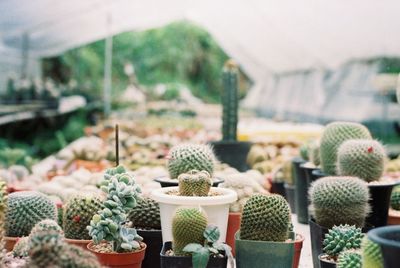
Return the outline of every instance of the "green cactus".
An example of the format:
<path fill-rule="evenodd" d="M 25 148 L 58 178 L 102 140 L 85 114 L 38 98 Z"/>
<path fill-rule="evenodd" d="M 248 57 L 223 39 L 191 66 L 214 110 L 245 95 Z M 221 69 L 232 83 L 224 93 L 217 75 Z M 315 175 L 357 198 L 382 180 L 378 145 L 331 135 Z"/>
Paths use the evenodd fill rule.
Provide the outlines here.
<path fill-rule="evenodd" d="M 383 268 L 383 259 L 380 246 L 369 239 L 368 236 L 365 236 L 362 241 L 362 247 L 361 245 L 362 251 L 362 258 L 363 268 Z"/>
<path fill-rule="evenodd" d="M 28 247 L 29 237 L 23 237 L 19 239 L 14 246 L 12 253 L 14 257 L 18 257 L 20 258 L 29 256 L 28 255 Z"/>
<path fill-rule="evenodd" d="M 307 161 L 309 160 L 309 146 L 310 142 L 306 142 L 301 145 L 299 149 L 300 157 Z"/>
<path fill-rule="evenodd" d="M 345 122 L 333 122 L 335 123 L 328 124 L 325 129 L 321 138 L 320 145 L 320 156 L 321 164 L 323 172 L 329 175 L 336 175 L 337 167 L 336 168 L 337 160 L 337 153 L 338 149 L 342 143 L 348 140 L 353 139 L 372 139 L 371 135 L 369 131 L 366 127 L 362 125 L 357 123 Z"/>
<path fill-rule="evenodd" d="M 30 233 L 29 236 L 33 236 L 37 233 L 39 233 L 45 231 L 53 231 L 62 234 L 64 233 L 62 228 L 60 227 L 56 221 L 48 219 L 46 219 L 39 222 L 32 228 Z"/>
<path fill-rule="evenodd" d="M 172 220 L 173 249 L 175 256 L 185 255 L 183 249 L 187 244 L 193 243 L 204 244 L 204 238 L 203 234 L 207 226 L 207 218 L 205 214 L 197 208 L 178 208 Z"/>
<path fill-rule="evenodd" d="M 308 153 L 309 159 L 317 168 L 320 164 L 320 147 L 319 142 L 315 141 L 311 143 L 310 144 L 308 148 Z"/>
<path fill-rule="evenodd" d="M 28 236 L 31 230 L 34 225 L 42 220 L 46 219 L 57 220 L 57 211 L 56 206 L 53 201 L 45 195 L 41 193 L 33 191 L 24 191 L 20 192 L 14 192 L 8 196 L 8 205 L 6 219 L 6 232 L 7 236 L 16 237 Z"/>
<path fill-rule="evenodd" d="M 247 156 L 247 160 L 246 161 L 249 166 L 252 167 L 257 163 L 260 162 L 262 162 L 268 159 L 268 156 L 266 150 L 261 146 L 256 144 L 252 146 Z"/>
<path fill-rule="evenodd" d="M 289 206 L 287 202 L 282 196 L 273 194 L 274 195 L 266 195 L 256 194 L 249 198 L 244 206 L 242 216 L 240 230 L 240 239 L 246 240 L 269 241 L 284 241 L 288 239 L 290 222 L 291 222 L 291 218 Z"/>
<path fill-rule="evenodd" d="M 313 182 L 309 190 L 309 195 L 311 203 L 310 208 L 310 212 L 318 224 L 327 228 L 331 228 L 335 225 L 346 224 L 355 225 L 358 227 L 363 227 L 365 219 L 370 210 L 368 202 L 369 196 L 369 191 L 366 183 L 360 179 L 353 177 L 325 177 Z"/>
<path fill-rule="evenodd" d="M 324 252 L 332 258 L 336 259 L 338 255 L 342 252 L 346 250 L 353 249 L 358 249 L 361 247 L 361 243 L 363 236 L 361 229 L 353 225 L 352 226 L 345 224 L 347 225 L 341 225 L 332 227 L 325 236 L 323 243 L 323 248 Z"/>
<path fill-rule="evenodd" d="M 210 189 L 212 185 L 212 180 L 209 173 L 206 171 L 191 170 L 191 171 L 182 174 L 178 176 L 179 190 L 179 194 L 182 196 L 208 196 Z"/>
<path fill-rule="evenodd" d="M 349 140 L 342 143 L 338 150 L 337 173 L 341 176 L 354 176 L 369 182 L 378 180 L 381 178 L 384 171 L 384 167 L 386 156 L 384 148 L 378 141 L 372 140 Z"/>
<path fill-rule="evenodd" d="M 90 221 L 95 214 L 102 208 L 102 201 L 99 197 L 83 196 L 76 196 L 70 199 L 69 199 L 64 208 L 63 219 L 62 224 L 65 235 L 66 238 L 71 239 L 88 240 L 92 238 L 89 235 L 86 227 L 90 224 Z"/>
<path fill-rule="evenodd" d="M 337 268 L 362 268 L 362 258 L 361 253 L 357 250 L 348 250 L 339 254 L 338 260 L 337 263 Z"/>
<path fill-rule="evenodd" d="M 237 139 L 238 110 L 238 73 L 239 75 L 237 64 L 232 60 L 228 60 L 225 64 L 223 70 L 223 83 L 222 104 L 223 108 L 222 127 L 222 133 L 224 141 L 236 141 Z"/>
<path fill-rule="evenodd" d="M 215 157 L 212 149 L 208 145 L 194 144 L 181 144 L 173 147 L 170 151 L 168 157 L 168 163 L 167 163 L 169 174 L 171 179 L 177 179 L 180 174 L 186 173 L 193 170 L 207 171 L 212 177 L 214 170 Z"/>
<path fill-rule="evenodd" d="M 8 201 L 8 194 L 6 182 L 0 179 L 0 262 L 4 259 L 5 253 L 4 247 L 5 227 L 6 214 Z"/>
<path fill-rule="evenodd" d="M 400 210 L 400 185 L 398 185 L 394 187 L 392 191 L 391 196 L 390 204 L 392 209 L 396 210 Z"/>
<path fill-rule="evenodd" d="M 132 223 L 135 228 L 144 229 L 154 229 L 159 230 L 161 229 L 160 210 L 158 203 L 152 199 L 148 198 L 141 198 L 137 200 L 137 206 L 132 209 L 128 214 L 128 218 Z"/>

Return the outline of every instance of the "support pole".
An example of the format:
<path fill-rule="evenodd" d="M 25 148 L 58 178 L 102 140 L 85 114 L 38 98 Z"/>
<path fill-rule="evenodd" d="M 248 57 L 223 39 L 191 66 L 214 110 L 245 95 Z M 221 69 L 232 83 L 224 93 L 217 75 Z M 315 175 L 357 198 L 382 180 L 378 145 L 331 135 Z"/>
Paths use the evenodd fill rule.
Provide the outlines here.
<path fill-rule="evenodd" d="M 111 111 L 111 101 L 112 79 L 111 80 L 112 73 L 112 51 L 113 41 L 111 31 L 112 18 L 110 13 L 108 13 L 107 16 L 107 27 L 108 35 L 105 41 L 105 54 L 104 77 L 104 93 L 103 91 L 104 97 L 103 95 L 104 101 L 104 113 L 105 117 L 108 117 Z"/>

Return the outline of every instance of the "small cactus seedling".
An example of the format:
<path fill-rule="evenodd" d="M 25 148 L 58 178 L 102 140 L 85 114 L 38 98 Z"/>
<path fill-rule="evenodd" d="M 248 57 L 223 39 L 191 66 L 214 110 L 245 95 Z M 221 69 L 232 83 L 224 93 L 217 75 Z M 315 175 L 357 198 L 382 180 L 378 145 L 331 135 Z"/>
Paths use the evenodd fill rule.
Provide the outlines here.
<path fill-rule="evenodd" d="M 208 194 L 212 185 L 212 180 L 209 173 L 206 171 L 202 171 L 192 170 L 187 173 L 182 174 L 178 176 L 179 190 L 179 194 L 182 196 L 208 196 Z"/>

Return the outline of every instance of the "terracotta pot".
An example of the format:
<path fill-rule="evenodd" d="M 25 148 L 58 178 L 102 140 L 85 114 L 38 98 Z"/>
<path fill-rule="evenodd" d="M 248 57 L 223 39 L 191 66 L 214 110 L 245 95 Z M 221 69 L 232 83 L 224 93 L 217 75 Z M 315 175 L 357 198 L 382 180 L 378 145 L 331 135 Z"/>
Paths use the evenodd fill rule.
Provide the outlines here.
<path fill-rule="evenodd" d="M 4 237 L 5 244 L 5 248 L 7 252 L 9 252 L 13 250 L 14 246 L 16 243 L 20 238 L 18 237 Z"/>
<path fill-rule="evenodd" d="M 241 217 L 241 213 L 237 212 L 238 213 L 230 212 L 228 218 L 228 222 L 226 238 L 226 244 L 228 244 L 232 249 L 232 253 L 234 257 L 235 255 L 235 236 L 236 232 L 240 229 Z"/>
<path fill-rule="evenodd" d="M 297 268 L 299 265 L 301 253 L 302 248 L 304 239 L 306 238 L 300 234 L 296 234 L 296 237 L 294 245 L 294 249 L 295 251 L 293 259 L 293 264 L 292 268 Z"/>
<path fill-rule="evenodd" d="M 400 211 L 392 210 L 394 209 L 389 209 L 388 218 L 388 225 L 400 225 Z"/>
<path fill-rule="evenodd" d="M 87 245 L 93 240 L 85 240 L 71 239 L 65 238 L 65 241 L 70 244 L 78 246 L 86 250 L 87 250 Z"/>
<path fill-rule="evenodd" d="M 92 241 L 87 245 L 87 249 L 96 255 L 100 263 L 105 266 L 112 268 L 141 268 L 143 260 L 145 256 L 146 244 L 143 243 L 144 247 L 140 250 L 135 252 L 121 253 L 99 253 L 92 249 L 93 243 Z"/>

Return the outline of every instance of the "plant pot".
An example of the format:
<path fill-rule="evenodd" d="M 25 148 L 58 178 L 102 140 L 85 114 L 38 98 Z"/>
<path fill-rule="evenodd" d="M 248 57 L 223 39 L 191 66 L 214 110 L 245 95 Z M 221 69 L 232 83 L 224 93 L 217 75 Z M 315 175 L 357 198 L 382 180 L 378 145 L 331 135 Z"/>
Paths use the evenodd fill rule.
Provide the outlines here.
<path fill-rule="evenodd" d="M 271 186 L 271 193 L 273 193 L 278 194 L 284 197 L 286 197 L 285 194 L 284 182 L 276 182 L 272 181 Z"/>
<path fill-rule="evenodd" d="M 304 236 L 300 235 L 301 234 L 296 234 L 296 237 L 294 245 L 295 249 L 295 253 L 293 259 L 293 264 L 292 268 L 297 268 L 299 265 L 301 255 L 301 251 L 303 246 Z"/>
<path fill-rule="evenodd" d="M 306 173 L 308 169 L 305 165 L 305 163 L 304 163 L 299 166 L 298 178 L 297 176 L 296 181 L 296 189 L 295 193 L 296 203 L 296 209 L 297 219 L 299 223 L 307 224 L 308 222 L 308 203 L 309 205 L 308 196 L 308 185 L 307 180 Z"/>
<path fill-rule="evenodd" d="M 242 213 L 237 213 L 239 212 L 233 213 L 235 212 L 230 212 L 228 218 L 228 222 L 226 238 L 225 242 L 232 248 L 232 253 L 235 257 L 235 236 L 236 232 L 240 229 L 241 219 L 241 217 Z"/>
<path fill-rule="evenodd" d="M 290 206 L 290 208 L 292 213 L 296 213 L 295 202 L 295 187 L 294 185 L 286 184 L 286 182 L 284 186 L 285 190 L 285 195 L 288 202 Z"/>
<path fill-rule="evenodd" d="M 6 237 L 8 236 L 4 237 L 4 244 L 5 244 L 4 246 L 7 252 L 9 252 L 13 250 L 14 246 L 16 243 L 20 238 L 21 237 Z"/>
<path fill-rule="evenodd" d="M 238 171 L 243 172 L 249 169 L 249 167 L 246 162 L 248 153 L 252 145 L 252 142 L 228 141 L 220 141 L 216 142 L 211 142 L 212 147 L 215 154 L 218 159 L 223 163 L 225 163 L 232 167 L 236 168 Z"/>
<path fill-rule="evenodd" d="M 312 177 L 312 181 L 314 181 L 320 178 L 328 176 L 320 169 L 318 168 L 314 170 L 313 170 L 311 175 Z"/>
<path fill-rule="evenodd" d="M 87 245 L 91 242 L 93 241 L 91 240 L 83 240 L 73 239 L 65 238 L 65 241 L 70 244 L 78 246 L 85 249 L 86 251 L 87 249 Z"/>
<path fill-rule="evenodd" d="M 189 268 L 193 267 L 192 264 L 192 257 L 190 256 L 167 256 L 166 253 L 167 251 L 172 249 L 172 241 L 167 241 L 169 242 L 165 242 L 161 252 L 160 255 L 161 268 Z M 227 258 L 226 256 L 223 258 L 210 258 L 206 267 L 209 268 L 223 268 L 227 267 Z"/>
<path fill-rule="evenodd" d="M 209 225 L 210 223 L 218 227 L 220 231 L 220 235 L 219 242 L 225 242 L 227 227 L 229 211 L 229 205 L 237 199 L 237 195 L 235 191 L 230 189 L 217 187 L 212 187 L 211 190 L 221 195 L 201 197 L 189 196 L 179 196 L 166 194 L 171 191 L 178 191 L 178 187 L 166 187 L 164 188 L 156 189 L 151 192 L 151 198 L 159 203 L 162 229 L 162 235 L 163 241 L 172 241 L 172 220 L 175 211 L 179 206 L 192 207 L 201 207 L 205 212 L 207 216 Z"/>
<path fill-rule="evenodd" d="M 310 162 L 305 163 L 307 164 L 300 165 L 305 169 L 307 184 L 307 191 L 313 181 L 317 179 L 319 178 L 313 176 L 312 173 L 317 170 L 320 170 L 316 167 L 314 166 L 306 165 Z"/>
<path fill-rule="evenodd" d="M 143 241 L 145 242 L 147 246 L 146 250 L 145 257 L 142 263 L 142 268 L 159 268 L 160 266 L 160 253 L 163 246 L 162 238 L 162 234 L 161 230 L 143 230 L 137 229 L 137 233 L 141 236 L 143 237 Z"/>
<path fill-rule="evenodd" d="M 371 207 L 371 213 L 366 217 L 366 222 L 375 227 L 379 227 L 387 225 L 388 214 L 390 203 L 390 199 L 392 190 L 395 184 L 387 184 L 383 185 L 368 185 L 369 190 L 370 194 L 370 198 L 369 203 Z"/>
<path fill-rule="evenodd" d="M 86 169 L 92 172 L 101 172 L 107 168 L 109 167 L 109 166 L 108 162 L 104 161 L 97 161 L 99 162 L 84 160 L 77 159 L 71 164 L 70 169 L 73 171 L 82 168 Z"/>
<path fill-rule="evenodd" d="M 380 245 L 382 253 L 384 265 L 385 268 L 392 268 L 399 267 L 400 245 L 400 226 L 386 226 L 384 227 L 376 228 L 368 232 L 368 237 L 374 242 Z"/>
<path fill-rule="evenodd" d="M 93 243 L 94 242 L 90 242 L 87 246 L 88 250 L 95 254 L 101 264 L 108 267 L 113 268 L 141 268 L 142 262 L 145 256 L 146 244 L 143 243 L 145 247 L 140 250 L 135 252 L 121 253 L 101 253 L 96 251 L 92 249 Z"/>
<path fill-rule="evenodd" d="M 161 185 L 162 188 L 167 187 L 173 187 L 178 186 L 178 180 L 176 179 L 170 179 L 169 177 L 165 176 L 161 177 L 158 177 L 153 180 L 157 182 Z M 224 182 L 224 180 L 220 178 L 212 178 L 213 183 L 212 186 L 214 187 L 218 187 L 219 184 L 223 182 Z"/>
<path fill-rule="evenodd" d="M 336 263 L 334 262 L 329 261 L 323 258 L 323 257 L 327 255 L 325 254 L 321 254 L 318 256 L 319 262 L 319 267 L 322 268 L 336 268 Z"/>
<path fill-rule="evenodd" d="M 388 217 L 388 225 L 400 225 L 400 211 L 396 211 L 396 210 L 390 208 L 389 210 Z"/>

